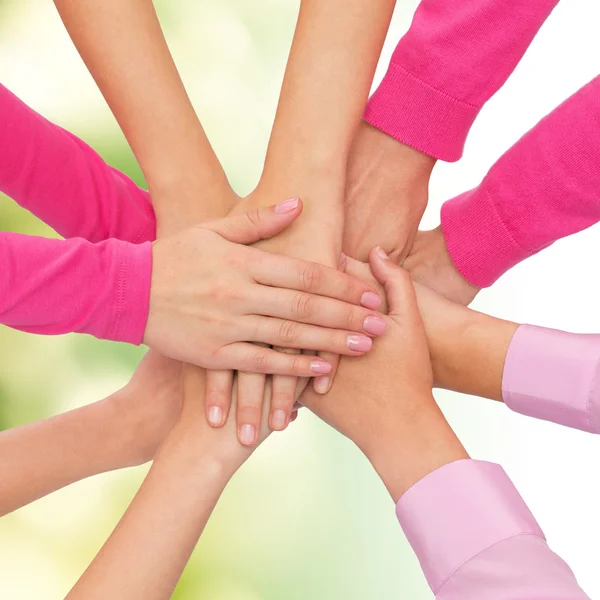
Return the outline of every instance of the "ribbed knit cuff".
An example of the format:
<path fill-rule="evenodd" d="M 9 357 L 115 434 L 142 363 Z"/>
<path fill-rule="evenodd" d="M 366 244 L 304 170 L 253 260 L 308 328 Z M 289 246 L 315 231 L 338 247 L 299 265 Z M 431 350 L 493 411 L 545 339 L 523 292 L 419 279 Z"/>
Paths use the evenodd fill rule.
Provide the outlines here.
<path fill-rule="evenodd" d="M 455 266 L 468 282 L 480 288 L 489 287 L 502 275 L 511 268 L 534 253 L 518 245 L 514 240 L 499 216 L 491 198 L 483 185 L 444 203 L 441 210 L 441 225 L 448 252 Z"/>
<path fill-rule="evenodd" d="M 112 326 L 106 337 L 112 340 L 138 345 L 142 343 L 149 313 L 149 308 L 152 266 L 152 246 L 150 241 L 142 244 L 120 243 L 118 254 L 118 283 L 114 300 Z"/>
<path fill-rule="evenodd" d="M 481 107 L 464 103 L 432 87 L 396 63 L 391 62 L 384 78 L 367 105 L 364 118 L 368 123 L 407 145 L 435 158 L 453 163 L 461 158 L 468 133 Z"/>

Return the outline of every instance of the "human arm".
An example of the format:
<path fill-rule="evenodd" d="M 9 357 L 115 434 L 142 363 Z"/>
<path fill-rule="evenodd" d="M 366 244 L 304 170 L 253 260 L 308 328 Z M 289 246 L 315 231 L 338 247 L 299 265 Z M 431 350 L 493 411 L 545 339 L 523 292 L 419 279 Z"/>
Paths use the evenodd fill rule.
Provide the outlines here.
<path fill-rule="evenodd" d="M 235 418 L 231 418 L 221 429 L 210 428 L 204 417 L 205 373 L 198 369 L 185 379 L 185 398 L 180 418 L 160 449 L 149 473 L 132 503 L 109 539 L 69 595 L 68 599 L 121 598 L 125 599 L 142 597 L 148 600 L 159 600 L 170 598 L 174 588 L 222 491 L 231 477 L 251 454 L 252 450 L 239 445 L 236 438 Z M 264 440 L 270 431 L 264 418 L 258 441 Z"/>
<path fill-rule="evenodd" d="M 478 290 L 491 285 L 504 273 L 517 264 L 547 247 L 559 239 L 587 228 L 600 220 L 598 193 L 600 188 L 599 149 L 600 129 L 600 77 L 596 77 L 555 109 L 527 133 L 494 164 L 479 186 L 445 203 L 441 212 L 441 228 L 424 234 L 423 244 L 418 244 L 405 263 L 416 279 L 459 301 L 455 291 L 462 289 Z M 449 288 L 440 276 L 453 271 L 462 281 L 462 286 Z"/>
<path fill-rule="evenodd" d="M 579 587 L 571 571 L 548 547 L 539 526 L 507 476 L 499 466 L 471 460 L 443 416 L 431 394 L 433 377 L 425 331 L 410 276 L 374 251 L 371 256 L 371 264 L 375 274 L 385 286 L 390 309 L 388 332 L 370 356 L 355 360 L 350 369 L 342 359 L 339 376 L 324 403 L 311 392 L 305 392 L 302 401 L 319 416 L 356 443 L 373 465 L 396 503 L 399 521 L 419 559 L 429 585 L 440 600 L 487 598 L 494 599 L 582 599 L 587 597 Z"/>
<path fill-rule="evenodd" d="M 0 432 L 0 469 L 2 473 L 0 484 L 0 516 L 8 513 L 72 483 L 97 474 L 144 463 L 152 458 L 179 416 L 181 403 L 180 370 L 175 362 L 150 352 L 142 360 L 129 383 L 105 399 L 47 419 Z"/>
<path fill-rule="evenodd" d="M 353 136 L 363 110 L 395 3 L 391 0 L 366 1 L 362 0 L 320 2 L 316 0 L 303 0 L 285 74 L 274 124 L 267 151 L 264 170 L 256 190 L 240 204 L 239 209 L 272 204 L 272 198 L 301 196 L 306 206 L 304 214 L 292 228 L 261 246 L 266 250 L 311 260 L 337 268 L 341 251 L 344 218 L 343 201 L 346 165 Z M 263 379 L 251 377 L 253 381 L 245 383 L 246 376 L 240 374 L 241 387 L 238 405 L 240 424 L 255 428 L 261 411 Z M 286 427 L 293 407 L 297 382 L 292 379 L 275 378 L 272 426 L 278 430 Z M 324 392 L 335 373 L 336 357 L 328 354 L 326 359 L 334 363 L 334 372 L 320 382 Z M 370 342 L 364 338 L 356 348 L 367 348 Z M 282 410 L 284 418 L 275 418 Z M 378 308 L 375 302 L 369 308 Z"/>
<path fill-rule="evenodd" d="M 508 5 L 502 0 L 422 0 L 416 10 L 412 24 L 397 46 L 386 74 L 368 104 L 363 121 L 357 133 L 350 156 L 346 197 L 346 226 L 343 250 L 357 259 L 366 260 L 372 247 L 379 244 L 396 260 L 401 260 L 409 251 L 427 203 L 429 179 L 436 160 L 455 161 L 461 157 L 468 133 L 480 110 L 504 83 L 559 0 L 519 0 Z"/>
<path fill-rule="evenodd" d="M 90 0 L 56 0 L 55 4 L 75 45 L 99 87 L 129 142 L 147 180 L 157 218 L 159 228 L 169 233 L 181 228 L 181 224 L 190 225 L 205 219 L 221 217 L 230 209 L 236 198 L 190 102 L 167 45 L 152 0 L 109 1 L 99 4 Z"/>

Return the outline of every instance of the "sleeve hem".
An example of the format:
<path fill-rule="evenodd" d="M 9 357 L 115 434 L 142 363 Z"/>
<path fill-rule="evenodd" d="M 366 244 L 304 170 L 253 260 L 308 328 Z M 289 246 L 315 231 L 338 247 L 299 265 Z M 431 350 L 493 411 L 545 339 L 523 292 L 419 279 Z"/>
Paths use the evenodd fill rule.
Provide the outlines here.
<path fill-rule="evenodd" d="M 403 143 L 437 159 L 449 162 L 455 162 L 461 158 L 468 133 L 481 108 L 461 101 L 431 86 L 408 71 L 402 66 L 392 61 L 384 78 L 378 88 L 369 101 L 364 117 L 367 122 Z"/>

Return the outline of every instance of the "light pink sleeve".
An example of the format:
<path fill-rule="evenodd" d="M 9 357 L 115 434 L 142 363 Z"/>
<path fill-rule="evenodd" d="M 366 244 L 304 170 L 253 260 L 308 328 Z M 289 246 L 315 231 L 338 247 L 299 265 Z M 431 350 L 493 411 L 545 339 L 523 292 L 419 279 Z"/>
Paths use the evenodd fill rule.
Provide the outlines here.
<path fill-rule="evenodd" d="M 527 325 L 520 325 L 509 345 L 503 373 L 502 392 L 504 401 L 509 408 L 519 413 L 596 434 L 600 433 L 600 334 L 578 334 Z"/>
<path fill-rule="evenodd" d="M 468 132 L 482 107 L 504 83 L 517 65 L 540 28 L 559 0 L 552 0 L 422 0 L 414 16 L 412 25 L 395 50 L 386 75 L 367 106 L 365 120 L 398 140 L 431 156 L 447 161 L 456 161 L 461 157 Z"/>
<path fill-rule="evenodd" d="M 454 263 L 466 280 L 479 287 L 488 287 L 510 268 L 560 239 L 589 227 L 600 220 L 600 77 L 596 77 L 542 120 L 499 159 L 487 174 L 480 186 L 445 203 L 442 208 L 441 221 L 447 248 Z"/>
<path fill-rule="evenodd" d="M 437 600 L 580 600 L 589 598 L 579 586 L 569 567 L 548 547 L 541 530 L 527 506 L 502 468 L 496 464 L 470 460 L 463 460 L 448 464 L 427 476 L 408 490 L 398 502 L 396 512 L 400 523 L 421 564 L 425 576 Z"/>
<path fill-rule="evenodd" d="M 80 139 L 44 118 L 26 105 L 5 87 L 0 84 L 0 190 L 49 225 L 63 237 L 82 237 L 93 242 L 104 240 L 112 237 L 136 243 L 154 240 L 156 227 L 154 214 L 148 193 L 140 188 L 128 177 L 106 164 L 98 154 Z"/>
<path fill-rule="evenodd" d="M 138 344 L 142 342 L 148 314 L 151 271 L 151 243 L 135 244 L 114 239 L 94 244 L 80 238 L 57 240 L 0 231 L 0 323 L 28 332 L 51 335 L 74 332 L 91 334 L 99 338 Z"/>

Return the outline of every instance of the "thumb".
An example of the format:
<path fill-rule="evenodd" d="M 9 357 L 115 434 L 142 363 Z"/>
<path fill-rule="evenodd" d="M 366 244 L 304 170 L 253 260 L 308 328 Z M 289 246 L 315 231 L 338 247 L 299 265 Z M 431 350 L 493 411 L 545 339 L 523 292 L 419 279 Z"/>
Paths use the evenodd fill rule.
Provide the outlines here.
<path fill-rule="evenodd" d="M 200 225 L 204 228 L 215 232 L 231 242 L 242 244 L 251 244 L 263 239 L 273 237 L 285 229 L 301 214 L 303 206 L 300 198 L 292 198 L 274 206 L 253 209 L 249 211 Z"/>
<path fill-rule="evenodd" d="M 369 259 L 372 271 L 379 282 L 384 285 L 386 293 L 390 316 L 410 315 L 414 313 L 418 313 L 418 309 L 415 291 L 409 272 L 398 266 L 391 260 L 381 247 L 376 247 L 370 252 Z"/>

